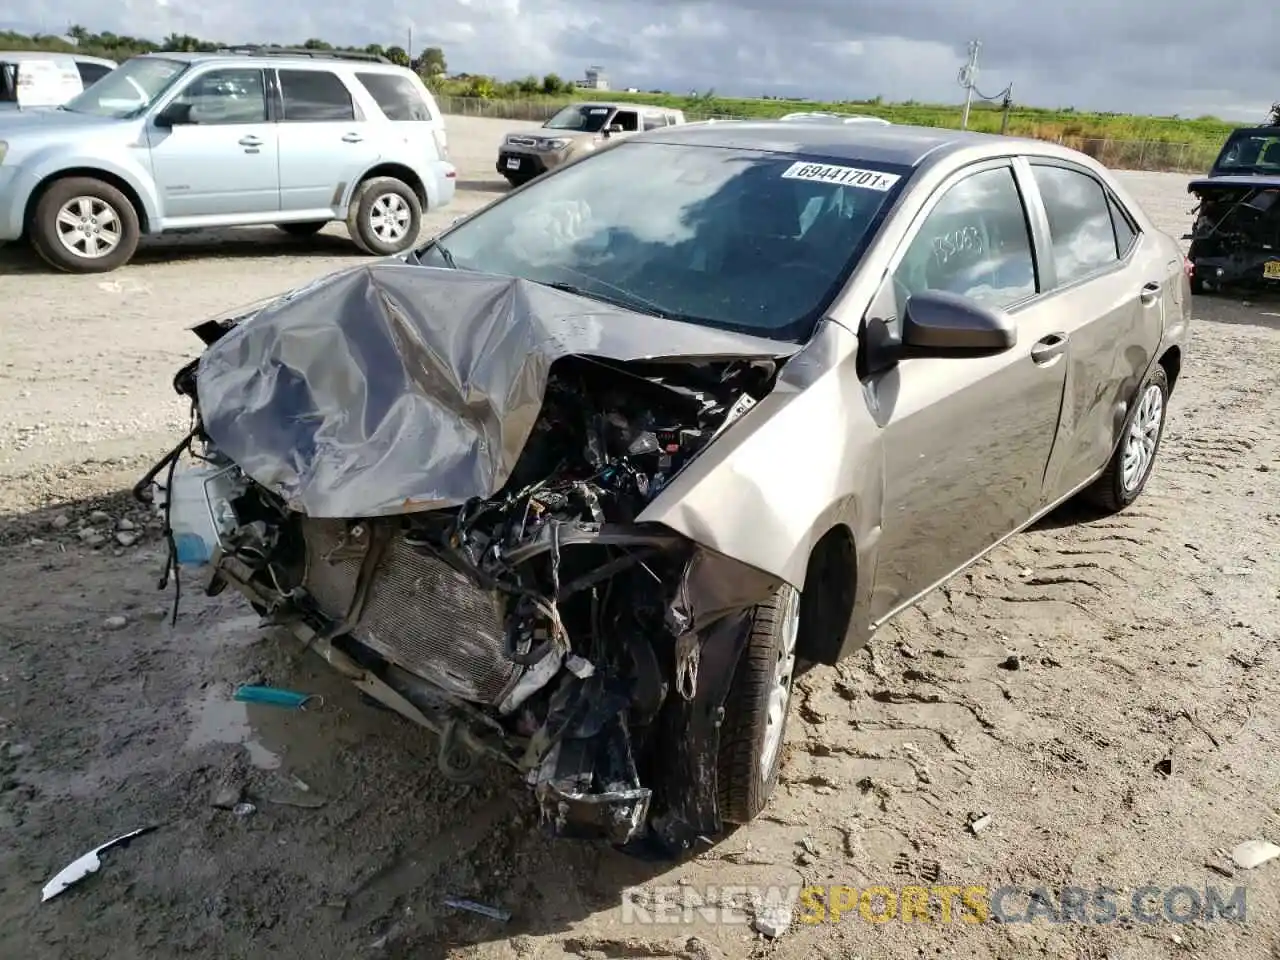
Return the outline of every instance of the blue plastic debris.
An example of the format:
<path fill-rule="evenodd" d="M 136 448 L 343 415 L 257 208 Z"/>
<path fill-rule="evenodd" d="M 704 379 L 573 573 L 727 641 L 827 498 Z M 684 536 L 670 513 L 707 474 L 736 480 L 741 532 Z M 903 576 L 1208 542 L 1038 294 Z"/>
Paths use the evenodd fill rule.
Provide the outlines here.
<path fill-rule="evenodd" d="M 234 699 L 241 702 L 265 704 L 291 709 L 302 709 L 310 700 L 323 700 L 317 695 L 298 692 L 274 687 L 246 685 L 236 689 Z"/>

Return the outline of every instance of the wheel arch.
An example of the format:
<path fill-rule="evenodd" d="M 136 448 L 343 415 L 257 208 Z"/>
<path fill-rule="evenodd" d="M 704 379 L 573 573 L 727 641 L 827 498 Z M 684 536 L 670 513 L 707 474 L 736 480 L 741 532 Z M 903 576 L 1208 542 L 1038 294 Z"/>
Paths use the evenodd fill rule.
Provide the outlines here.
<path fill-rule="evenodd" d="M 406 164 L 392 162 L 382 162 L 370 168 L 354 181 L 347 193 L 343 207 L 347 209 L 354 200 L 361 185 L 375 178 L 387 177 L 399 180 L 409 186 L 417 197 L 423 212 L 427 212 L 431 204 L 425 183 L 420 175 Z"/>
<path fill-rule="evenodd" d="M 1158 359 L 1159 365 L 1164 369 L 1168 382 L 1168 391 L 1171 396 L 1179 376 L 1182 363 L 1182 351 L 1180 346 L 1175 344 L 1170 346 Z"/>
<path fill-rule="evenodd" d="M 79 166 L 61 169 L 44 177 L 31 192 L 25 207 L 23 219 L 24 227 L 29 231 L 34 218 L 36 209 L 42 197 L 53 184 L 62 180 L 79 177 L 98 180 L 111 186 L 121 192 L 131 204 L 138 219 L 141 232 L 150 233 L 153 222 L 139 191 L 126 179 L 117 174 L 100 168 Z"/>
<path fill-rule="evenodd" d="M 808 559 L 803 590 L 800 599 L 800 618 L 797 642 L 797 657 L 806 661 L 831 665 L 838 661 L 853 619 L 857 598 L 858 559 L 856 542 L 851 528 L 842 521 L 829 527 L 815 542 Z"/>

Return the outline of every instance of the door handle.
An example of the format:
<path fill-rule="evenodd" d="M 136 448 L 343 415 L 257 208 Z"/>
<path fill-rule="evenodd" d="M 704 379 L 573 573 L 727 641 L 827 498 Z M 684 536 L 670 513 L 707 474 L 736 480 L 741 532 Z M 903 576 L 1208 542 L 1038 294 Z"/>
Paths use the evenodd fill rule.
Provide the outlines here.
<path fill-rule="evenodd" d="M 1065 351 L 1069 337 L 1067 333 L 1060 332 L 1051 334 L 1043 338 L 1033 345 L 1030 354 L 1032 361 L 1038 364 L 1046 364 L 1055 359 Z"/>
<path fill-rule="evenodd" d="M 348 133 L 342 137 L 342 141 L 348 143 L 357 143 L 362 142 L 363 138 L 359 133 Z"/>
<path fill-rule="evenodd" d="M 1143 305 L 1150 305 L 1155 302 L 1159 295 L 1161 290 L 1161 285 L 1157 282 L 1152 281 L 1143 286 L 1140 292 L 1140 299 Z"/>
<path fill-rule="evenodd" d="M 258 147 L 262 145 L 262 140 L 255 136 L 251 135 L 247 135 L 238 141 L 239 144 L 245 147 Z"/>

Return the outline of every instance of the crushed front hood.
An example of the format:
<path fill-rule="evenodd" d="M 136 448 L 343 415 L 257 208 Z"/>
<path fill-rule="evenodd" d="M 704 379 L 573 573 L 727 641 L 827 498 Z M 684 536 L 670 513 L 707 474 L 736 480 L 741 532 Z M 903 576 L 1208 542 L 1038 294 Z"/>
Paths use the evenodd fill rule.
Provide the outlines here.
<path fill-rule="evenodd" d="M 276 300 L 216 340 L 199 359 L 197 385 L 202 421 L 210 439 L 254 480 L 283 497 L 293 509 L 314 517 L 368 517 L 440 508 L 495 495 L 504 485 L 536 422 L 552 362 L 573 354 L 622 361 L 654 359 L 781 358 L 797 352 L 798 345 L 643 315 L 519 279 L 383 261 L 337 274 Z"/>
<path fill-rule="evenodd" d="M 1216 190 L 1261 189 L 1280 189 L 1280 176 L 1254 175 L 1221 175 L 1193 180 L 1188 185 L 1188 192 L 1197 193 L 1211 192 Z"/>

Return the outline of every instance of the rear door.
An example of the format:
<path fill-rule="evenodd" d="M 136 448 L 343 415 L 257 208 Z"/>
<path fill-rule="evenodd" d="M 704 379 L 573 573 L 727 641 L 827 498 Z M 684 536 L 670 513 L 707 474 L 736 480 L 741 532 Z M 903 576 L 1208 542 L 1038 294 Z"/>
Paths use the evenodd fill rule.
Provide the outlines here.
<path fill-rule="evenodd" d="M 287 213 L 314 211 L 318 216 L 338 208 L 350 185 L 379 159 L 376 127 L 357 106 L 341 75 L 333 70 L 321 68 L 289 68 L 277 70 L 282 121 L 279 125 L 281 200 L 282 210 Z"/>
<path fill-rule="evenodd" d="M 1044 205 L 1054 288 L 1045 295 L 1062 320 L 1067 339 L 1065 389 L 1058 443 L 1045 478 L 1044 503 L 1054 502 L 1084 484 L 1106 464 L 1118 440 L 1127 405 L 1156 350 L 1161 336 L 1168 269 L 1166 252 L 1156 237 L 1146 237 L 1104 184 L 1084 167 L 1066 162 L 1034 158 L 1023 168 L 1029 193 Z"/>
<path fill-rule="evenodd" d="M 213 68 L 193 76 L 159 113 L 179 112 L 186 121 L 167 128 L 156 127 L 154 113 L 146 126 L 152 166 L 166 222 L 191 218 L 223 218 L 229 221 L 245 215 L 269 213 L 279 209 L 276 124 L 271 121 L 267 98 L 265 70 L 251 67 Z"/>

